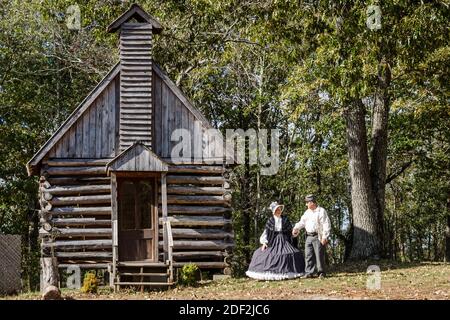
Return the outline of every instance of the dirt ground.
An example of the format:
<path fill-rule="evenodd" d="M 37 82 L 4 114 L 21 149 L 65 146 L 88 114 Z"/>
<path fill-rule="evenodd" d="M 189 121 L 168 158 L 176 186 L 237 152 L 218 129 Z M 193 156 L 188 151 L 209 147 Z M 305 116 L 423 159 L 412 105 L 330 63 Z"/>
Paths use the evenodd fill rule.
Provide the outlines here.
<path fill-rule="evenodd" d="M 379 262 L 380 272 L 380 282 L 375 281 L 376 274 L 367 274 L 367 267 L 375 263 L 348 264 L 331 267 L 327 278 L 298 279 L 279 281 L 258 281 L 247 278 L 231 278 L 213 281 L 212 280 L 202 281 L 195 287 L 177 287 L 167 290 L 144 292 L 128 289 L 115 293 L 108 288 L 100 288 L 99 294 L 84 294 L 77 290 L 62 289 L 63 299 L 97 300 L 102 299 L 132 300 L 203 299 L 284 299 L 382 299 L 399 299 L 426 300 L 431 299 L 450 300 L 450 264 L 440 263 L 419 263 L 395 264 L 388 262 Z M 14 296 L 2 297 L 2 299 L 40 299 L 39 293 L 24 293 Z"/>

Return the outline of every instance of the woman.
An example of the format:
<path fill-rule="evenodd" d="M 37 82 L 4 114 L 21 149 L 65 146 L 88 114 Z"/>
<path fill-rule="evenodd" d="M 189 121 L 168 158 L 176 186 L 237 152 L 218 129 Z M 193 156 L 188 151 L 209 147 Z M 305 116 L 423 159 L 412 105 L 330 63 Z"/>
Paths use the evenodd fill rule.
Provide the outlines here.
<path fill-rule="evenodd" d="M 303 254 L 297 248 L 292 245 L 292 226 L 288 218 L 282 214 L 285 205 L 280 205 L 274 201 L 270 206 L 273 216 L 267 222 L 263 233 L 260 238 L 260 242 L 263 246 L 257 249 L 254 253 L 248 270 L 245 274 L 252 278 L 260 280 L 275 280 L 290 279 L 303 276 L 305 267 Z"/>

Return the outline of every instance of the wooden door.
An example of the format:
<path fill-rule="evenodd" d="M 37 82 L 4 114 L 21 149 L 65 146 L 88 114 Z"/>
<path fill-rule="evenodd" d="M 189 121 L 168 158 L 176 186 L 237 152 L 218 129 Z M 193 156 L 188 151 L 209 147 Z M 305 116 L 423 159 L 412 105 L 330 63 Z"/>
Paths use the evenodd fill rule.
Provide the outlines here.
<path fill-rule="evenodd" d="M 118 198 L 118 222 L 119 228 L 118 232 L 119 252 L 119 261 L 158 261 L 158 255 L 157 249 L 158 243 L 157 202 L 157 193 L 156 178 L 118 178 L 117 182 Z"/>

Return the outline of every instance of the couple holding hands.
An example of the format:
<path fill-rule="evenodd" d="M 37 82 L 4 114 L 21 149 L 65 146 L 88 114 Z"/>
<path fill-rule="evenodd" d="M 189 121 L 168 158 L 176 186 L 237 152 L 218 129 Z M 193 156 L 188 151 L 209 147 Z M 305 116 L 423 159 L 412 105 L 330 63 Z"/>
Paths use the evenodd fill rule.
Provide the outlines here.
<path fill-rule="evenodd" d="M 298 223 L 293 227 L 288 218 L 282 214 L 284 206 L 274 202 L 269 206 L 273 215 L 267 222 L 263 233 L 260 238 L 260 242 L 263 247 L 257 249 L 254 253 L 246 275 L 252 278 L 260 280 L 279 280 L 296 278 L 298 277 L 309 278 L 313 277 L 316 267 L 319 278 L 325 277 L 325 247 L 327 244 L 330 233 L 331 227 L 329 218 L 325 209 L 318 205 L 314 195 L 309 195 L 305 197 L 305 201 L 308 208 L 303 215 Z M 303 255 L 294 244 L 294 238 L 298 236 L 301 229 L 306 229 L 305 259 Z"/>

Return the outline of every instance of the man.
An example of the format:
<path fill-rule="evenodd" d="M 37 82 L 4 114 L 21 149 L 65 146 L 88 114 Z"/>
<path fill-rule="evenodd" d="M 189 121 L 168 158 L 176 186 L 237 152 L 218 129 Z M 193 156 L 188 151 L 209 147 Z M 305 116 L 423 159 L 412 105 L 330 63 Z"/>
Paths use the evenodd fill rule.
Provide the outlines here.
<path fill-rule="evenodd" d="M 306 266 L 305 271 L 305 278 L 312 278 L 316 266 L 317 268 L 319 278 L 325 278 L 325 247 L 328 243 L 328 239 L 330 234 L 331 226 L 329 218 L 325 209 L 317 205 L 317 203 L 314 195 L 311 194 L 305 197 L 305 201 L 308 208 L 304 213 L 299 222 L 295 224 L 291 234 L 295 237 L 297 237 L 301 229 L 305 228 L 306 232 L 305 253 Z"/>

